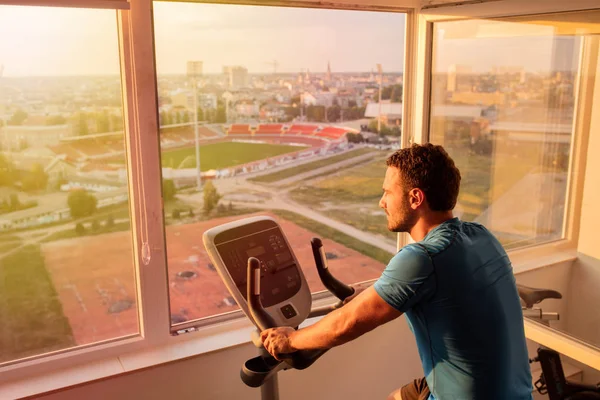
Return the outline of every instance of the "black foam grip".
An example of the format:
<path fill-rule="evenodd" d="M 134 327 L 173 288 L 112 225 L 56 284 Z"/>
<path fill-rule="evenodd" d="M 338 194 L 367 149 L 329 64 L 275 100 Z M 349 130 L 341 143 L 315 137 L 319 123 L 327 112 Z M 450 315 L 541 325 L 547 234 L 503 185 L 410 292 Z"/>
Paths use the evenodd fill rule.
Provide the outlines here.
<path fill-rule="evenodd" d="M 311 241 L 311 245 L 315 262 L 320 279 L 326 288 L 339 299 L 342 301 L 348 297 L 354 294 L 355 289 L 336 279 L 331 273 L 327 267 L 327 260 L 323 258 L 322 253 L 321 255 L 322 241 L 318 238 L 313 238 Z"/>

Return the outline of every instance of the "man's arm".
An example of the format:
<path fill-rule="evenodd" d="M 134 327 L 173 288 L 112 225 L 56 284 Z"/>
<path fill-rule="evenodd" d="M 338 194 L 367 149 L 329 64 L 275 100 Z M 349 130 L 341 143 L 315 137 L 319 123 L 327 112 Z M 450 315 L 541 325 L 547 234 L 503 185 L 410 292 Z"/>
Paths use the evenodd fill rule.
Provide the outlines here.
<path fill-rule="evenodd" d="M 351 301 L 342 307 L 330 313 L 318 322 L 308 327 L 294 332 L 290 334 L 290 344 L 295 350 L 314 349 L 328 349 L 351 341 L 383 324 L 384 324 L 398 317 L 403 314 L 391 306 L 379 296 L 375 289 L 371 286 Z"/>

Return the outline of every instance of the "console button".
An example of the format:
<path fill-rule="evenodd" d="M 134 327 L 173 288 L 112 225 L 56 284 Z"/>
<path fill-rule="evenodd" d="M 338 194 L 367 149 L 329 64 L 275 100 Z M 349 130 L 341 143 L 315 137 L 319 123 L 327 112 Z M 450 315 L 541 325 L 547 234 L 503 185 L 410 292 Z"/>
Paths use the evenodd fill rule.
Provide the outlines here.
<path fill-rule="evenodd" d="M 287 304 L 280 309 L 283 315 L 288 319 L 290 319 L 296 316 L 297 314 L 291 304 Z"/>

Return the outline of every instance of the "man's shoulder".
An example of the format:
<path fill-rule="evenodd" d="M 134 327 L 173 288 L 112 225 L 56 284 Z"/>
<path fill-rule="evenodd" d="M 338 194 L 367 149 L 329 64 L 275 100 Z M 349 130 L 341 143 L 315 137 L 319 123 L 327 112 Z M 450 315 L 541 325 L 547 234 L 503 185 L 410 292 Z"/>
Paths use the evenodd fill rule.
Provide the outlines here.
<path fill-rule="evenodd" d="M 430 263 L 431 258 L 426 247 L 420 243 L 411 243 L 406 245 L 400 249 L 392 259 L 389 263 L 418 264 L 426 264 Z"/>
<path fill-rule="evenodd" d="M 470 246 L 474 239 L 479 238 L 490 238 L 491 234 L 484 225 L 474 222 L 468 222 L 454 219 L 448 223 L 443 224 L 419 243 L 427 252 L 430 257 L 434 257 L 439 254 L 444 252 L 451 247 Z"/>

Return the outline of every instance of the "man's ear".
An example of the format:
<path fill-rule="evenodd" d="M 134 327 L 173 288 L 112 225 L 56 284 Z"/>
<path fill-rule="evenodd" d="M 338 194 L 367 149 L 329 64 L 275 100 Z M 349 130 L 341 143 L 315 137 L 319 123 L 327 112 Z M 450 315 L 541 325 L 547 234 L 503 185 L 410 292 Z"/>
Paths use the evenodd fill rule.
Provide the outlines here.
<path fill-rule="evenodd" d="M 410 190 L 408 194 L 409 198 L 409 203 L 412 209 L 416 210 L 418 208 L 423 204 L 425 200 L 425 196 L 423 191 L 422 190 L 417 188 L 414 188 Z"/>

